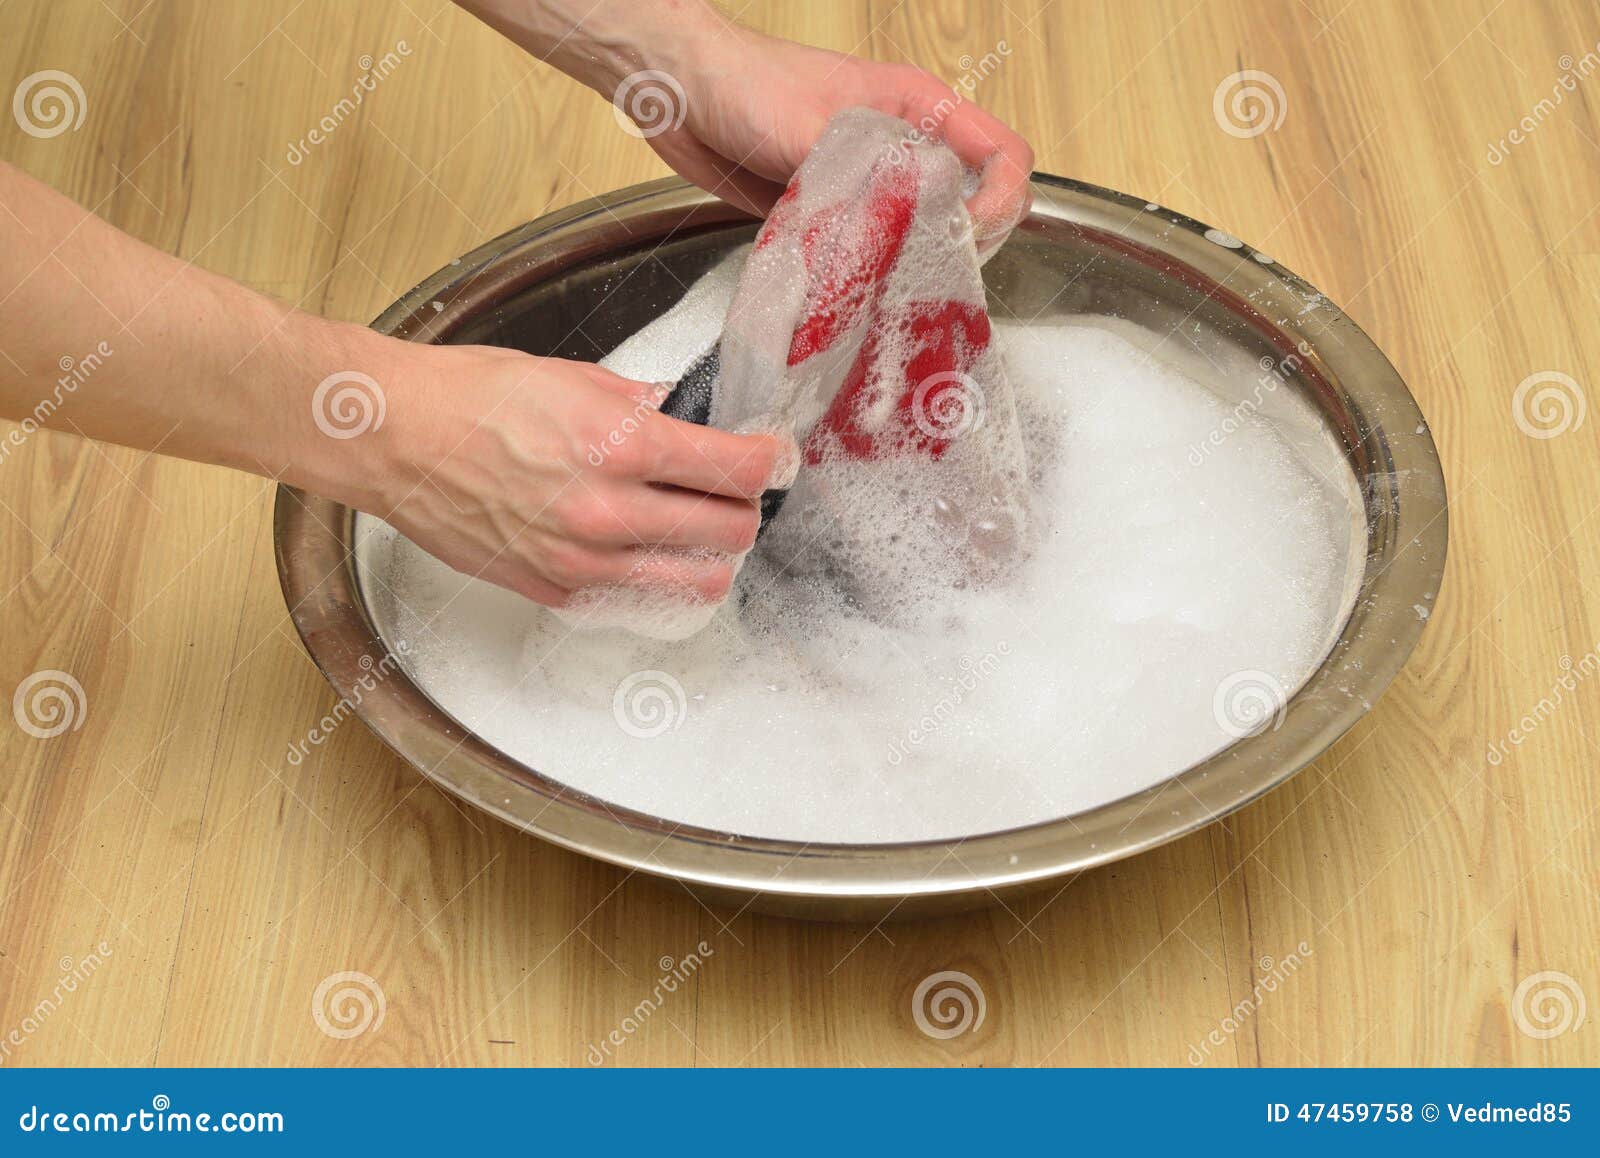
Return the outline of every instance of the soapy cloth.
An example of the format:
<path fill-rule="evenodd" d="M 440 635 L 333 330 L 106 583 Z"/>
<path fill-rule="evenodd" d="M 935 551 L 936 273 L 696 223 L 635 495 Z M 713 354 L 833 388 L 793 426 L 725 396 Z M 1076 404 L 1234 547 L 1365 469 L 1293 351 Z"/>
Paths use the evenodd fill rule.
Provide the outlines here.
<path fill-rule="evenodd" d="M 1014 398 L 991 332 L 977 252 L 963 196 L 976 180 L 945 145 L 922 137 L 898 117 L 852 108 L 833 118 L 761 228 L 745 264 L 718 344 L 690 368 L 661 407 L 666 414 L 738 432 L 770 431 L 792 439 L 800 454 L 790 491 L 768 492 L 760 550 L 771 553 L 790 574 L 817 574 L 876 615 L 895 616 L 938 587 L 991 581 L 1007 569 L 1025 546 L 1027 466 Z M 644 597 L 606 598 L 570 610 L 589 622 L 623 626 L 663 638 L 681 638 L 706 624 L 716 607 L 685 605 L 684 593 L 664 591 Z"/>

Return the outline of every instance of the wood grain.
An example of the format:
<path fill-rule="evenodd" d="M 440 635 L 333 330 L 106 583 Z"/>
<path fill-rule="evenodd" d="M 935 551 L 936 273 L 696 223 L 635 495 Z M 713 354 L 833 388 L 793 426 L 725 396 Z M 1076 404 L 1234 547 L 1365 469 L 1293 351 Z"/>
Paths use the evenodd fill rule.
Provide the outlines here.
<path fill-rule="evenodd" d="M 1020 908 L 874 930 L 709 912 L 684 892 L 544 846 L 454 805 L 352 722 L 297 767 L 283 757 L 333 699 L 290 631 L 271 564 L 268 485 L 253 478 L 40 433 L 0 464 L 1 692 L 42 668 L 70 671 L 87 692 L 82 727 L 46 741 L 0 727 L 0 1036 L 36 1022 L 0 1055 L 5 1064 L 578 1064 L 651 993 L 663 959 L 711 948 L 697 974 L 609 1054 L 608 1064 L 1192 1064 L 1600 1063 L 1600 1013 L 1552 1038 L 1520 1030 L 1513 995 L 1525 977 L 1556 971 L 1600 1003 L 1600 681 L 1584 682 L 1497 765 L 1484 754 L 1600 642 L 1600 418 L 1552 438 L 1529 438 L 1513 420 L 1512 393 L 1532 373 L 1555 370 L 1600 393 L 1600 75 L 1583 76 L 1547 116 L 1534 108 L 1600 39 L 1593 5 L 1545 0 L 1399 5 L 1376 0 L 777 4 L 756 0 L 741 17 L 764 29 L 887 60 L 912 60 L 950 79 L 1005 40 L 1004 64 L 979 82 L 978 99 L 1030 136 L 1041 168 L 1136 193 L 1229 229 L 1311 280 L 1354 316 L 1399 367 L 1435 427 L 1452 491 L 1448 580 L 1422 646 L 1387 698 L 1330 752 L 1287 786 L 1220 824 L 1135 860 L 1080 876 Z M 232 4 L 185 0 L 9 0 L 0 6 L 0 96 L 47 67 L 81 79 L 89 107 L 81 130 L 39 140 L 0 117 L 0 154 L 165 250 L 327 315 L 366 320 L 429 272 L 498 232 L 575 200 L 666 172 L 598 100 L 437 0 Z M 919 980 L 950 968 L 978 979 L 988 1011 L 979 1031 L 940 1041 L 917 1030 L 910 1003 Z M 342 970 L 369 974 L 385 995 L 383 1022 L 349 1040 L 322 1033 L 311 1013 L 318 982 Z M 1241 68 L 1266 71 L 1283 87 L 1283 123 L 1254 137 L 1224 133 L 1212 111 L 1218 84 Z M 382 55 L 403 38 L 414 51 L 353 116 L 297 166 L 285 154 L 353 83 L 362 54 Z M 102 941 L 105 964 L 41 1020 L 38 1005 Z M 1299 967 L 1254 1007 L 1255 982 L 1293 955 Z M 1536 126 L 1496 164 L 1488 151 L 1527 115 Z"/>

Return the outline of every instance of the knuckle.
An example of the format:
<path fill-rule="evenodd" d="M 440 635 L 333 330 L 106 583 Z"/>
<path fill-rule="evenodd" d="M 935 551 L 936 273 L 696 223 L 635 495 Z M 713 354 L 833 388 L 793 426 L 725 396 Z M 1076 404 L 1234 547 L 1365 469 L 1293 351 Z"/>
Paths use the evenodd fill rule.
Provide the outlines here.
<path fill-rule="evenodd" d="M 753 475 L 752 490 L 757 493 L 761 492 L 766 486 L 777 467 L 780 453 L 778 444 L 775 438 L 769 437 L 764 439 L 756 453 L 752 457 Z"/>
<path fill-rule="evenodd" d="M 534 580 L 524 582 L 513 588 L 530 600 L 548 608 L 562 608 L 569 602 L 572 592 L 566 589 L 547 582 Z"/>
<path fill-rule="evenodd" d="M 717 601 L 726 597 L 732 587 L 733 571 L 731 564 L 725 562 L 712 565 L 703 575 L 698 585 L 701 594 L 712 601 Z"/>
<path fill-rule="evenodd" d="M 677 421 L 669 417 L 660 415 L 640 428 L 636 449 L 639 470 L 649 477 L 659 476 L 681 458 L 689 444 L 688 437 Z"/>
<path fill-rule="evenodd" d="M 610 398 L 615 405 L 596 406 L 594 415 L 581 425 L 574 438 L 575 443 L 581 444 L 579 459 L 593 469 L 627 472 L 636 458 L 641 440 L 642 420 L 622 399 Z"/>
<path fill-rule="evenodd" d="M 484 570 L 478 577 L 545 606 L 558 606 L 552 599 L 565 593 L 542 577 L 539 569 L 522 560 L 501 559 Z"/>
<path fill-rule="evenodd" d="M 570 431 L 565 452 L 567 460 L 573 473 L 579 473 L 587 469 L 600 469 L 606 466 L 616 449 L 610 445 L 609 432 L 599 424 L 583 424 Z"/>
<path fill-rule="evenodd" d="M 654 439 L 641 425 L 624 432 L 609 443 L 608 463 L 615 472 L 631 476 L 643 475 L 654 466 Z"/>
<path fill-rule="evenodd" d="M 764 447 L 746 456 L 737 466 L 731 476 L 740 492 L 755 498 L 762 494 L 772 473 L 774 456 L 770 449 Z"/>
<path fill-rule="evenodd" d="M 942 101 L 955 99 L 954 90 L 938 76 L 928 70 L 914 66 L 909 66 L 908 83 L 916 90 L 924 93 L 929 100 L 936 104 Z"/>
<path fill-rule="evenodd" d="M 619 476 L 637 476 L 645 471 L 651 438 L 644 426 L 634 421 L 631 416 L 620 419 L 618 424 L 607 429 L 597 444 L 600 460 L 596 465 L 600 468 Z"/>
<path fill-rule="evenodd" d="M 555 543 L 546 548 L 541 559 L 541 569 L 546 579 L 558 587 L 565 589 L 574 589 L 588 584 L 593 577 L 593 567 L 587 553 L 569 544 Z"/>
<path fill-rule="evenodd" d="M 738 552 L 745 552 L 753 547 L 760 528 L 760 515 L 758 510 L 751 508 L 736 513 L 728 518 L 722 541 L 728 545 L 728 549 Z"/>
<path fill-rule="evenodd" d="M 770 472 L 772 457 L 765 440 L 757 441 L 744 436 L 738 442 L 718 445 L 711 464 L 739 494 L 754 496 L 760 493 Z"/>
<path fill-rule="evenodd" d="M 583 520 L 583 508 L 588 500 L 581 487 L 568 487 L 551 500 L 547 512 L 549 523 L 558 533 L 568 536 L 573 535 Z"/>
<path fill-rule="evenodd" d="M 606 542 L 613 538 L 618 531 L 621 520 L 604 502 L 597 498 L 585 496 L 572 504 L 570 509 L 564 513 L 563 524 L 571 537 L 578 540 L 593 542 Z"/>

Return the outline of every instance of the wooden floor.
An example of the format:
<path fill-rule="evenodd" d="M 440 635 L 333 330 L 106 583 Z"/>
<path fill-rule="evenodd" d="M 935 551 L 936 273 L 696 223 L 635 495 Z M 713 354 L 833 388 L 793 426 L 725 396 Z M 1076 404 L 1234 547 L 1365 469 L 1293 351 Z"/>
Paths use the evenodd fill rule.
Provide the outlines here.
<path fill-rule="evenodd" d="M 85 691 L 81 727 L 47 739 L 0 727 L 0 1064 L 579 1064 L 616 1029 L 615 1064 L 1600 1064 L 1600 989 L 1600 678 L 1580 678 L 1600 645 L 1600 414 L 1551 437 L 1512 401 L 1532 374 L 1573 402 L 1600 399 L 1600 15 L 1579 0 L 1399 4 L 1378 0 L 757 3 L 742 18 L 767 30 L 879 58 L 916 61 L 953 81 L 990 51 L 1002 56 L 977 97 L 1031 138 L 1042 169 L 1129 191 L 1227 228 L 1308 278 L 1357 319 L 1409 381 L 1441 444 L 1452 500 L 1450 570 L 1424 643 L 1387 697 L 1311 770 L 1225 822 L 1132 861 L 1085 874 L 1017 909 L 869 930 L 709 912 L 683 892 L 562 852 L 458 808 L 352 722 L 297 767 L 284 756 L 334 699 L 289 627 L 271 559 L 269 485 L 257 479 L 41 433 L 0 464 L 0 694 L 42 669 L 69 672 Z M 88 112 L 78 131 L 38 140 L 0 116 L 0 154 L 158 247 L 329 316 L 366 320 L 428 273 L 498 232 L 578 199 L 666 172 L 597 97 L 525 58 L 441 0 L 2 0 L 0 99 L 35 71 L 61 69 L 82 83 Z M 967 973 L 986 998 L 982 1026 L 946 1040 L 924 1034 L 911 1011 L 919 981 L 945 969 Z M 375 58 L 405 40 L 412 52 L 338 131 L 295 166 L 285 156 Z M 1270 73 L 1274 123 L 1254 135 L 1213 97 L 1241 69 Z M 668 957 L 680 962 L 703 940 L 710 951 L 692 978 L 631 1030 Z M 350 984 L 383 1001 L 341 1037 L 333 991 Z"/>

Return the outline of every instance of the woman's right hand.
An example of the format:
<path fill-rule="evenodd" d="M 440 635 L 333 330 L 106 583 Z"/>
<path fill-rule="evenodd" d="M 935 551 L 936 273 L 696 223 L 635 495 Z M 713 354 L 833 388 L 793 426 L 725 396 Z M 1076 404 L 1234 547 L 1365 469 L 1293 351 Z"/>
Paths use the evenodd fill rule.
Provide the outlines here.
<path fill-rule="evenodd" d="M 383 517 L 423 548 L 456 569 L 558 608 L 580 589 L 604 584 L 681 591 L 687 601 L 716 602 L 725 596 L 732 581 L 732 556 L 751 548 L 759 528 L 759 498 L 771 481 L 782 447 L 773 435 L 737 435 L 672 419 L 657 410 L 669 387 L 631 381 L 591 364 L 541 358 L 494 347 L 421 346 L 399 342 L 382 424 L 358 439 L 330 441 L 330 454 L 350 457 L 323 470 L 351 478 L 335 497 Z"/>

